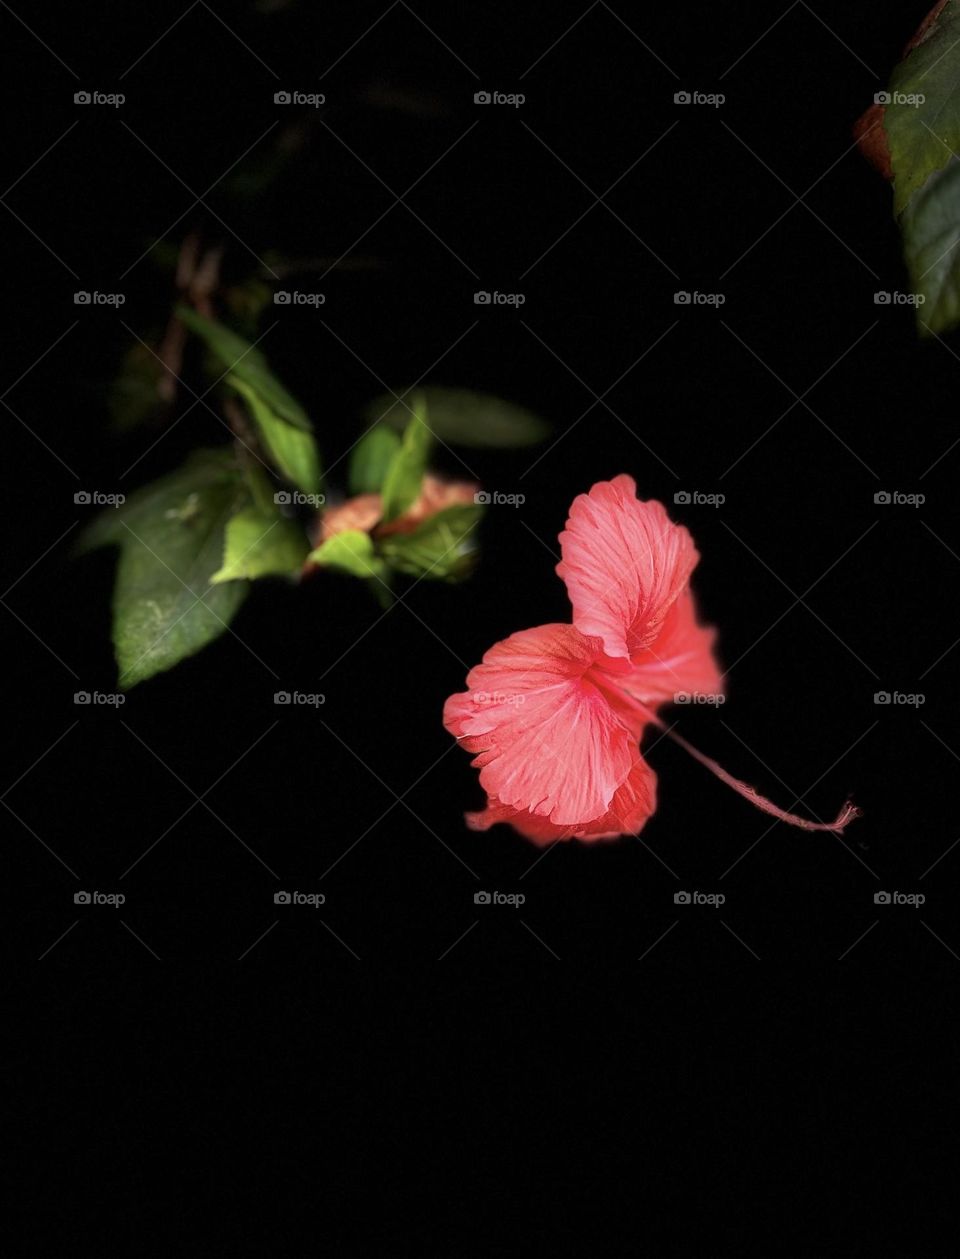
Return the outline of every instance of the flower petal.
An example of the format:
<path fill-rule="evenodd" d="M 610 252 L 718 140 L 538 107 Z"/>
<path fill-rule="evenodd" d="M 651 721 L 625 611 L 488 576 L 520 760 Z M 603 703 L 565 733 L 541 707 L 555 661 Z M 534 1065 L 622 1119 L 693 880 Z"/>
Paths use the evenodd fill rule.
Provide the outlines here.
<path fill-rule="evenodd" d="M 543 817 L 505 805 L 497 798 L 491 796 L 484 811 L 465 815 L 470 829 L 484 831 L 501 822 L 512 825 L 519 833 L 539 846 L 545 846 L 559 840 L 576 839 L 587 842 L 612 839 L 624 834 L 637 834 L 656 810 L 656 775 L 639 755 L 629 776 L 615 794 L 608 810 L 603 816 L 582 826 L 560 826 Z"/>
<path fill-rule="evenodd" d="M 605 697 L 585 675 L 603 650 L 600 641 L 586 637 L 572 626 L 556 624 L 520 632 L 495 645 L 467 678 L 470 692 L 450 697 L 444 709 L 444 724 L 476 758 L 482 787 L 504 805 L 545 818 L 560 827 L 581 826 L 607 814 L 615 794 L 628 777 L 638 755 L 633 737 L 616 715 Z"/>
<path fill-rule="evenodd" d="M 338 505 L 327 507 L 321 519 L 319 542 L 323 542 L 341 532 L 355 530 L 370 532 L 383 514 L 380 494 L 362 494 L 351 498 Z"/>
<path fill-rule="evenodd" d="M 669 609 L 687 583 L 699 557 L 688 530 L 671 522 L 662 503 L 638 501 L 634 479 L 622 474 L 609 482 L 600 482 L 574 500 L 565 530 L 560 535 L 562 559 L 556 570 L 565 583 L 573 606 L 573 623 L 583 634 L 599 636 L 610 657 L 630 657 L 648 647 L 656 638 Z"/>
<path fill-rule="evenodd" d="M 717 632 L 712 628 L 700 625 L 697 619 L 694 597 L 687 589 L 680 594 L 665 617 L 659 634 L 652 644 L 632 657 L 633 668 L 618 679 L 619 684 L 640 700 L 654 704 L 673 701 L 677 693 L 717 695 L 723 694 L 723 680 L 712 649 Z"/>
<path fill-rule="evenodd" d="M 427 472 L 423 478 L 420 494 L 411 506 L 398 518 L 378 528 L 378 536 L 385 537 L 398 533 L 405 534 L 414 531 L 420 524 L 452 506 L 476 504 L 476 495 L 480 488 L 478 484 L 459 481 L 445 481 Z"/>
<path fill-rule="evenodd" d="M 657 723 L 657 709 L 665 703 L 690 701 L 685 697 L 692 695 L 723 695 L 723 680 L 712 650 L 715 631 L 698 623 L 692 593 L 685 589 L 672 605 L 653 644 L 635 655 L 632 662 L 602 657 L 591 670 L 590 677 L 636 740 L 641 741 L 647 726 Z"/>

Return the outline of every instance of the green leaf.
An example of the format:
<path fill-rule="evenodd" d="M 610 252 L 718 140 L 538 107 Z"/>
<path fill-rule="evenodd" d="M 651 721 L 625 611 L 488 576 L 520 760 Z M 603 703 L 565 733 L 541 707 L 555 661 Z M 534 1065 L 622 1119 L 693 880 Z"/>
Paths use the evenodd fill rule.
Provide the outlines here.
<path fill-rule="evenodd" d="M 245 381 L 228 375 L 227 381 L 246 402 L 260 439 L 268 454 L 282 475 L 305 494 L 314 498 L 319 494 L 322 481 L 318 452 L 312 434 L 286 422 L 258 392 Z"/>
<path fill-rule="evenodd" d="M 894 175 L 895 213 L 899 216 L 929 179 L 949 163 L 953 153 L 960 151 L 960 58 L 957 47 L 960 42 L 960 5 L 957 0 L 950 0 L 920 42 L 894 70 L 890 84 L 891 101 L 886 105 L 884 120 Z"/>
<path fill-rule="evenodd" d="M 415 501 L 420 493 L 424 474 L 433 442 L 433 433 L 426 420 L 426 407 L 421 394 L 413 399 L 413 413 L 407 424 L 399 447 L 389 465 L 382 485 L 383 523 L 388 523 L 403 514 Z"/>
<path fill-rule="evenodd" d="M 483 513 L 483 506 L 466 504 L 449 507 L 424 521 L 413 532 L 386 536 L 380 544 L 383 556 L 391 567 L 406 574 L 438 580 L 455 581 L 464 578 L 473 566 L 477 553 L 476 527 Z"/>
<path fill-rule="evenodd" d="M 354 576 L 368 579 L 373 578 L 385 582 L 388 576 L 386 565 L 376 554 L 372 540 L 368 534 L 359 530 L 346 530 L 333 536 L 312 552 L 309 558 L 320 566 L 331 567 Z"/>
<path fill-rule="evenodd" d="M 392 461 L 400 448 L 400 438 L 393 430 L 380 424 L 370 429 L 352 449 L 349 466 L 349 486 L 352 494 L 375 493 L 380 492 Z"/>
<path fill-rule="evenodd" d="M 309 548 L 303 531 L 296 522 L 283 516 L 276 508 L 270 513 L 251 505 L 243 509 L 230 519 L 226 527 L 223 565 L 210 577 L 211 585 L 242 579 L 256 579 L 268 576 L 297 576 L 301 570 Z"/>
<path fill-rule="evenodd" d="M 186 307 L 178 306 L 177 313 L 188 327 L 201 337 L 226 368 L 225 383 L 237 391 L 246 402 L 261 441 L 282 475 L 306 494 L 312 496 L 319 494 L 322 479 L 319 456 L 306 413 L 271 372 L 262 353 L 234 332 Z"/>
<path fill-rule="evenodd" d="M 109 509 L 92 522 L 80 540 L 81 551 L 110 543 L 121 547 L 113 600 L 113 638 L 121 688 L 126 689 L 196 653 L 225 630 L 246 596 L 248 584 L 240 581 L 213 585 L 213 575 L 222 564 L 227 523 L 247 493 L 231 450 L 199 452 L 176 472 L 137 491 L 119 509 Z"/>
<path fill-rule="evenodd" d="M 933 176 L 907 207 L 901 221 L 905 257 L 911 280 L 911 289 L 918 299 L 916 310 L 919 330 L 923 336 L 946 331 L 960 321 L 960 239 L 960 162 L 952 162 L 945 170 Z"/>
<path fill-rule="evenodd" d="M 496 397 L 468 390 L 433 386 L 419 390 L 428 408 L 430 429 L 441 441 L 454 445 L 478 448 L 509 448 L 530 446 L 544 440 L 549 434 L 551 428 L 542 419 L 524 408 Z M 377 398 L 366 411 L 370 422 L 381 420 L 395 429 L 404 429 L 409 412 L 405 404 L 388 394 Z"/>
<path fill-rule="evenodd" d="M 311 433 L 311 425 L 305 411 L 270 370 L 263 354 L 257 347 L 221 324 L 207 319 L 188 307 L 179 304 L 175 312 L 189 329 L 202 339 L 220 362 L 230 383 L 235 385 L 240 382 L 261 399 L 275 415 L 293 427 Z"/>
<path fill-rule="evenodd" d="M 236 456 L 248 490 L 252 506 L 260 509 L 261 513 L 269 515 L 279 510 L 274 483 L 266 473 L 262 464 L 253 454 L 242 445 L 238 445 L 235 449 Z"/>

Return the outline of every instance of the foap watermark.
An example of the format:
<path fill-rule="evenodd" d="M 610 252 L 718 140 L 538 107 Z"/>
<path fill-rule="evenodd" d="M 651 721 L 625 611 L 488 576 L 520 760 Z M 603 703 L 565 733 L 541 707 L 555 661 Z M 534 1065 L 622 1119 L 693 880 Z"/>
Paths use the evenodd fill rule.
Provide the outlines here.
<path fill-rule="evenodd" d="M 881 891 L 873 894 L 873 904 L 878 905 L 891 905 L 906 906 L 917 908 L 925 904 L 926 898 L 924 894 L 918 893 L 906 893 L 898 891 L 889 892 Z"/>
<path fill-rule="evenodd" d="M 78 905 L 90 905 L 105 906 L 113 908 L 118 908 L 126 902 L 126 896 L 121 893 L 109 893 L 97 891 L 78 891 L 73 894 L 73 904 Z"/>
<path fill-rule="evenodd" d="M 296 291 L 277 290 L 272 297 L 275 305 L 312 306 L 316 308 L 325 304 L 326 299 L 324 293 L 307 293 Z"/>
<path fill-rule="evenodd" d="M 326 502 L 325 494 L 308 494 L 298 490 L 275 491 L 273 498 L 275 504 L 279 506 L 306 506 L 317 508 L 324 506 Z"/>
<path fill-rule="evenodd" d="M 674 105 L 696 105 L 717 108 L 723 105 L 727 98 L 723 93 L 706 93 L 699 91 L 687 91 L 683 90 L 674 93 Z"/>
<path fill-rule="evenodd" d="M 495 691 L 496 692 L 477 691 L 472 694 L 473 702 L 479 706 L 493 705 L 498 706 L 508 705 L 513 706 L 521 706 L 525 701 L 526 697 L 524 693 Z"/>
<path fill-rule="evenodd" d="M 126 296 L 122 293 L 104 293 L 97 291 L 78 291 L 73 294 L 73 304 L 78 305 L 112 306 L 119 307 L 125 304 Z"/>
<path fill-rule="evenodd" d="M 126 97 L 123 93 L 105 93 L 98 91 L 93 92 L 81 90 L 74 93 L 74 105 L 97 105 L 118 108 L 125 103 Z"/>
<path fill-rule="evenodd" d="M 875 305 L 910 306 L 923 306 L 927 300 L 925 294 L 899 291 L 876 291 L 873 299 Z"/>
<path fill-rule="evenodd" d="M 678 691 L 673 694 L 673 703 L 684 705 L 720 707 L 726 702 L 726 696 L 722 693 L 709 693 Z"/>
<path fill-rule="evenodd" d="M 509 305 L 517 308 L 525 304 L 526 299 L 523 293 L 502 293 L 498 291 L 476 291 L 473 296 L 474 305 Z"/>
<path fill-rule="evenodd" d="M 325 904 L 326 898 L 323 893 L 315 892 L 304 892 L 296 891 L 278 891 L 273 894 L 273 904 L 278 905 L 301 906 L 318 908 Z"/>
<path fill-rule="evenodd" d="M 922 693 L 902 693 L 898 691 L 890 692 L 882 691 L 874 693 L 873 700 L 874 704 L 880 706 L 905 707 L 913 707 L 918 708 L 926 703 L 926 696 Z"/>
<path fill-rule="evenodd" d="M 74 705 L 100 707 L 100 706 L 115 707 L 122 706 L 126 701 L 126 695 L 119 693 L 108 693 L 79 691 L 73 694 L 73 701 Z"/>
<path fill-rule="evenodd" d="M 699 891 L 679 891 L 674 894 L 673 899 L 674 905 L 696 905 L 717 908 L 721 907 L 726 901 L 725 893 L 710 893 Z"/>
<path fill-rule="evenodd" d="M 688 291 L 682 290 L 674 293 L 673 300 L 675 305 L 711 306 L 718 308 L 726 303 L 726 295 L 721 293 L 708 293 L 697 291 Z"/>
<path fill-rule="evenodd" d="M 918 507 L 926 503 L 926 496 L 921 493 L 906 493 L 899 491 L 879 491 L 874 493 L 873 500 L 875 505 L 889 505 Z"/>
<path fill-rule="evenodd" d="M 721 493 L 708 493 L 695 490 L 691 491 L 678 491 L 674 493 L 673 500 L 676 505 L 710 506 L 716 508 L 722 506 L 726 501 L 726 496 Z"/>
<path fill-rule="evenodd" d="M 301 105 L 318 108 L 326 103 L 326 98 L 324 94 L 316 93 L 306 93 L 299 91 L 281 91 L 274 92 L 274 104 L 281 105 Z"/>
<path fill-rule="evenodd" d="M 317 708 L 325 704 L 325 695 L 321 693 L 310 693 L 279 691 L 274 694 L 273 701 L 275 705 L 298 707 L 312 707 Z"/>
<path fill-rule="evenodd" d="M 874 104 L 885 106 L 894 105 L 907 106 L 916 108 L 923 105 L 927 97 L 921 93 L 905 93 L 898 91 L 882 91 L 874 94 Z"/>
<path fill-rule="evenodd" d="M 525 94 L 515 93 L 505 93 L 498 91 L 488 91 L 482 90 L 474 93 L 473 99 L 475 105 L 504 105 L 516 108 L 524 104 L 526 100 Z"/>
<path fill-rule="evenodd" d="M 521 907 L 526 901 L 525 895 L 520 893 L 506 893 L 498 891 L 480 891 L 475 893 L 473 899 L 475 905 L 509 906 L 515 908 Z"/>
<path fill-rule="evenodd" d="M 107 506 L 117 508 L 123 505 L 127 497 L 121 493 L 108 493 L 95 490 L 93 491 L 74 491 L 73 500 L 74 504 L 102 507 Z"/>
<path fill-rule="evenodd" d="M 478 505 L 491 506 L 512 506 L 517 507 L 523 505 L 526 500 L 525 495 L 518 493 L 506 493 L 498 491 L 477 491 L 474 495 L 474 503 Z"/>

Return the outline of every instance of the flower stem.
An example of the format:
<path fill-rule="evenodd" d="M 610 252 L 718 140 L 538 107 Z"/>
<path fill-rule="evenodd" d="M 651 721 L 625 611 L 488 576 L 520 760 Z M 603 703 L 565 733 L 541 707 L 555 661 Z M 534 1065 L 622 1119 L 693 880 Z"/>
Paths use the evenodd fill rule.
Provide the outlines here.
<path fill-rule="evenodd" d="M 716 761 L 702 753 L 681 736 L 667 727 L 665 723 L 644 705 L 638 705 L 646 710 L 651 722 L 719 779 L 760 810 L 788 824 L 810 832 L 830 832 L 840 834 L 849 823 L 861 815 L 861 811 L 847 800 L 832 823 L 817 823 L 781 809 L 763 796 L 753 787 L 734 777 L 721 767 Z"/>

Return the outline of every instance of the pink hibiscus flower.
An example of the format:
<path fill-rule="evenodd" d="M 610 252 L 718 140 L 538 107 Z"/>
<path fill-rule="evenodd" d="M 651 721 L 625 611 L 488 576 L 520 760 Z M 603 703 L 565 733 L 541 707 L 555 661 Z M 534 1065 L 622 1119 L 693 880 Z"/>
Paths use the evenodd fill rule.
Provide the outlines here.
<path fill-rule="evenodd" d="M 336 506 L 327 508 L 320 519 L 318 544 L 345 530 L 358 530 L 374 533 L 379 537 L 412 532 L 427 519 L 452 506 L 473 504 L 476 500 L 477 484 L 459 481 L 446 481 L 427 472 L 423 478 L 420 494 L 411 506 L 395 520 L 385 525 L 379 524 L 383 513 L 381 494 L 377 493 L 357 495 Z"/>
<path fill-rule="evenodd" d="M 720 696 L 724 685 L 713 652 L 714 630 L 699 625 L 689 581 L 699 557 L 688 530 L 670 521 L 662 503 L 638 501 L 634 479 L 622 474 L 576 498 L 560 540 L 562 559 L 556 570 L 566 584 L 573 611 L 572 624 L 551 624 L 515 633 L 489 650 L 467 677 L 468 692 L 451 695 L 444 708 L 444 725 L 475 758 L 488 799 L 485 810 L 465 815 L 469 826 L 480 831 L 504 821 L 538 845 L 572 837 L 589 842 L 639 832 L 656 808 L 656 776 L 638 750 L 646 726 L 662 726 L 657 709 L 681 692 Z M 725 782 L 772 816 L 809 830 L 841 831 L 859 812 L 847 803 L 834 823 L 815 823 L 780 810 L 670 731 L 670 736 Z"/>

